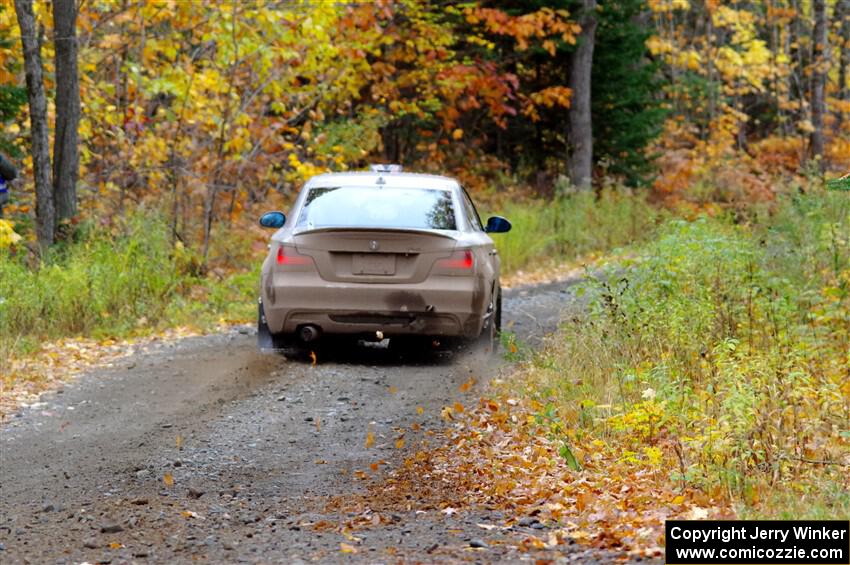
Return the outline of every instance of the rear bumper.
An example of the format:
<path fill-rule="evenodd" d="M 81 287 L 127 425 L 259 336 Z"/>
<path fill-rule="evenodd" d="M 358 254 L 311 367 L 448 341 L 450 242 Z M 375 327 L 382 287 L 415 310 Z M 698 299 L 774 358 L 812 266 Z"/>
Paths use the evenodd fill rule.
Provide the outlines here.
<path fill-rule="evenodd" d="M 381 331 L 388 337 L 395 335 L 433 335 L 474 337 L 480 334 L 487 309 L 483 280 L 476 277 L 436 276 L 417 284 L 340 283 L 324 281 L 314 273 L 276 273 L 263 276 L 261 289 L 265 315 L 270 331 L 285 334 L 295 333 L 299 327 L 309 324 L 319 326 L 325 334 L 366 334 Z"/>

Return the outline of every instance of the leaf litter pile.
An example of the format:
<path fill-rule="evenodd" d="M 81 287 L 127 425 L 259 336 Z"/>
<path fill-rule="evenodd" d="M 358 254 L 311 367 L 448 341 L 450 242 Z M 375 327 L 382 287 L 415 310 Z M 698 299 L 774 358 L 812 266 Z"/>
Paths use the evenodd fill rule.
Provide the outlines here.
<path fill-rule="evenodd" d="M 722 519 L 734 516 L 728 505 L 696 490 L 674 488 L 664 469 L 648 467 L 623 458 L 619 450 L 594 439 L 579 440 L 571 433 L 555 438 L 539 415 L 540 407 L 535 401 L 512 397 L 505 386 L 494 380 L 491 397 L 479 399 L 476 406 L 464 406 L 459 403 L 444 407 L 441 414 L 447 425 L 428 442 L 424 441 L 398 468 L 370 481 L 364 494 L 334 498 L 329 508 L 355 517 L 340 527 L 344 533 L 381 524 L 391 513 L 416 511 L 450 515 L 477 510 L 498 511 L 505 517 L 501 524 L 477 524 L 483 529 L 504 531 L 508 543 L 520 551 L 558 550 L 559 546 L 575 542 L 602 549 L 622 551 L 624 556 L 657 557 L 663 553 L 663 532 L 665 519 Z M 533 525 L 537 534 L 527 534 L 519 527 Z"/>

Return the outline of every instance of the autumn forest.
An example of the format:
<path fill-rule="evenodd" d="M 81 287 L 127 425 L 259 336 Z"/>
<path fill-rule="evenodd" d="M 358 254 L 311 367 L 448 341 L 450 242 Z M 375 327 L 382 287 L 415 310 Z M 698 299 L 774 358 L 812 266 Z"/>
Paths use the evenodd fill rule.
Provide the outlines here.
<path fill-rule="evenodd" d="M 406 457 L 386 480 L 401 503 L 420 495 L 422 468 L 454 488 L 451 494 L 434 494 L 423 508 L 499 507 L 563 528 L 548 538 L 530 536 L 516 546 L 525 551 L 552 549 L 569 536 L 585 545 L 655 555 L 663 545 L 659 532 L 666 517 L 850 518 L 850 176 L 850 0 L 378 0 L 371 2 L 272 0 L 0 0 L 0 152 L 18 172 L 0 206 L 0 382 L 0 415 L 63 381 L 64 339 L 74 340 L 74 364 L 102 362 L 103 346 L 174 332 L 204 333 L 255 320 L 258 271 L 269 235 L 256 224 L 260 213 L 288 209 L 306 179 L 323 172 L 362 170 L 377 162 L 458 178 L 484 211 L 506 214 L 515 229 L 496 239 L 504 273 L 514 286 L 538 283 L 561 273 L 579 277 L 583 306 L 563 319 L 543 346 L 508 328 L 501 335 L 502 355 L 517 375 L 481 390 L 481 399 L 438 409 L 444 442 Z M 352 512 L 378 511 L 374 499 L 340 503 Z M 370 526 L 353 519 L 342 532 Z"/>
<path fill-rule="evenodd" d="M 92 213 L 108 222 L 123 211 L 156 201 L 172 226 L 173 236 L 201 252 L 205 262 L 216 230 L 230 225 L 270 196 L 285 201 L 297 184 L 317 171 L 355 169 L 375 161 L 400 162 L 421 170 L 453 172 L 477 190 L 512 183 L 550 197 L 559 177 L 576 187 L 622 181 L 668 203 L 770 199 L 776 181 L 811 169 L 840 172 L 850 167 L 848 61 L 850 7 L 844 2 L 692 2 L 686 1 L 542 2 L 484 2 L 479 5 L 416 2 L 306 3 L 83 2 L 74 14 L 74 3 L 7 2 L 0 13 L 3 149 L 28 172 L 6 213 L 48 244 L 56 233 L 41 224 L 76 222 Z M 24 76 L 28 50 L 33 57 L 30 74 L 44 97 L 32 128 Z M 60 137 L 51 168 L 49 153 L 32 155 L 30 142 L 45 152 L 55 129 L 62 129 L 79 121 L 78 138 Z M 33 218 L 38 183 L 56 185 L 56 203 L 42 202 L 43 213 Z M 688 188 L 719 173 L 721 184 L 711 196 L 695 196 Z"/>

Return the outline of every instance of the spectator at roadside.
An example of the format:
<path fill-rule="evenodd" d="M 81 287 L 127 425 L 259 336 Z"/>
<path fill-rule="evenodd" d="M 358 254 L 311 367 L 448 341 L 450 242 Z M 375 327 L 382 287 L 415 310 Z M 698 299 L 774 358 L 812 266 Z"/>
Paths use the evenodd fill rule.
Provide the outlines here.
<path fill-rule="evenodd" d="M 10 161 L 9 161 L 0 153 L 0 219 L 3 215 L 3 207 L 9 202 L 9 192 L 8 183 L 15 179 L 17 176 L 17 171 Z"/>

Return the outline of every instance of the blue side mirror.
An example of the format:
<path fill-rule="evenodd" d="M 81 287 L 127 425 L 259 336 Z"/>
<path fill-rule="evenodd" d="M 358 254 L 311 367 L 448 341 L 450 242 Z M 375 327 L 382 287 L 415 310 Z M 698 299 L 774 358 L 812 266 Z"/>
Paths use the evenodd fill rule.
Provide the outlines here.
<path fill-rule="evenodd" d="M 263 214 L 258 221 L 262 227 L 279 229 L 284 226 L 286 219 L 285 214 L 278 211 L 274 211 Z"/>
<path fill-rule="evenodd" d="M 498 216 L 493 216 L 488 219 L 487 224 L 485 228 L 485 233 L 505 233 L 511 230 L 512 225 L 508 220 L 502 217 Z"/>

